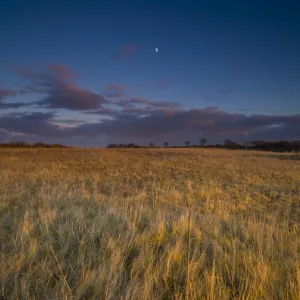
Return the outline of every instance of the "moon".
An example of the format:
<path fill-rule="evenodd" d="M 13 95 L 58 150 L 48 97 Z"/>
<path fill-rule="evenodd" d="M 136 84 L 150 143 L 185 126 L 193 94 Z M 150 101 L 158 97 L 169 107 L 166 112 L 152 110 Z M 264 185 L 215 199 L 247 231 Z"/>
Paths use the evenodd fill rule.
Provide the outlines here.
<path fill-rule="evenodd" d="M 158 48 L 155 48 L 155 52 L 158 52 Z"/>

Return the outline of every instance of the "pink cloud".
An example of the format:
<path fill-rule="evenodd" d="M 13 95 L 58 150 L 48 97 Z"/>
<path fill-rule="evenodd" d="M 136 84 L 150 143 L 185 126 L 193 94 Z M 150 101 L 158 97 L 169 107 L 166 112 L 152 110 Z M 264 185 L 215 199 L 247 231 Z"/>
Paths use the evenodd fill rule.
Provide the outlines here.
<path fill-rule="evenodd" d="M 131 102 L 133 103 L 144 104 L 149 104 L 150 102 L 149 100 L 142 98 L 134 96 L 134 97 L 131 98 Z"/>
<path fill-rule="evenodd" d="M 19 69 L 20 75 L 29 80 L 30 80 L 30 84 L 20 90 L 20 94 L 33 93 L 44 93 L 48 95 L 35 103 L 35 104 L 45 108 L 56 109 L 85 110 L 95 110 L 100 108 L 103 104 L 107 102 L 104 96 L 98 94 L 86 89 L 71 83 L 71 79 L 75 78 L 76 74 L 67 67 L 62 65 L 51 65 L 46 68 L 52 72 L 40 72 L 32 71 L 32 69 Z"/>
<path fill-rule="evenodd" d="M 0 97 L 13 96 L 17 95 L 16 94 L 16 92 L 12 90 L 6 89 L 1 89 L 0 87 Z"/>
<path fill-rule="evenodd" d="M 73 84 L 62 84 L 57 86 L 53 86 L 53 88 L 48 92 L 48 96 L 43 100 L 39 103 L 44 105 L 49 108 L 64 108 L 72 110 L 92 110 L 99 109 L 103 103 L 107 103 L 104 97 L 98 94 L 96 94 L 90 91 L 80 87 Z"/>
<path fill-rule="evenodd" d="M 127 88 L 123 85 L 121 84 L 109 84 L 107 87 L 107 89 L 111 89 L 119 91 L 123 91 Z"/>
<path fill-rule="evenodd" d="M 167 116 L 173 116 L 177 111 L 171 108 L 167 108 L 164 110 L 164 114 Z"/>

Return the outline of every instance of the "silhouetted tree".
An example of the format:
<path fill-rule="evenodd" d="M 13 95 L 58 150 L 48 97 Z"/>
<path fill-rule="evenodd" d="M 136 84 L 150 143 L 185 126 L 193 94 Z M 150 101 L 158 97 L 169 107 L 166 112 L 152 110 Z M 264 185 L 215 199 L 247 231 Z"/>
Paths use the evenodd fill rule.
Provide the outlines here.
<path fill-rule="evenodd" d="M 243 147 L 246 149 L 249 149 L 251 146 L 251 142 L 247 141 L 243 143 Z"/>
<path fill-rule="evenodd" d="M 237 143 L 230 140 L 231 139 L 226 139 L 224 142 L 223 146 L 226 148 L 233 149 L 239 149 L 243 148 L 243 146 Z"/>
<path fill-rule="evenodd" d="M 233 143 L 230 139 L 226 139 L 225 141 L 224 139 L 224 144 L 225 146 L 229 146 L 233 144 Z"/>
<path fill-rule="evenodd" d="M 21 141 L 14 141 L 16 142 L 11 142 L 1 143 L 0 146 L 2 148 L 72 148 L 70 147 L 57 144 L 47 144 L 39 143 L 31 144 Z"/>
<path fill-rule="evenodd" d="M 169 147 L 169 143 L 168 142 L 164 142 L 163 146 L 166 148 Z"/>
<path fill-rule="evenodd" d="M 154 143 L 152 142 L 150 142 L 149 145 L 150 148 L 153 148 L 154 147 Z"/>
<path fill-rule="evenodd" d="M 105 148 L 117 148 L 117 145 L 115 144 L 110 144 Z"/>
<path fill-rule="evenodd" d="M 199 139 L 201 140 L 199 141 L 201 146 L 205 146 L 207 143 L 208 142 L 206 138 L 201 138 L 203 139 Z"/>
<path fill-rule="evenodd" d="M 185 144 L 188 148 L 189 147 L 191 143 L 190 141 L 186 141 Z"/>

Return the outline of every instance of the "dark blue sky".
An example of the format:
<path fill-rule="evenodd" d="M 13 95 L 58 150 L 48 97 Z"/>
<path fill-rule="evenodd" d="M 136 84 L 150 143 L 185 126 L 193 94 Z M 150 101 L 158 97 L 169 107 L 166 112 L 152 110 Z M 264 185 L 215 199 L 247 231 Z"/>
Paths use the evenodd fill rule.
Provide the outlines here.
<path fill-rule="evenodd" d="M 204 135 L 210 142 L 218 142 L 228 138 L 240 141 L 259 138 L 270 139 L 300 139 L 300 5 L 295 1 L 109 1 L 27 1 L 7 0 L 0 3 L 0 139 L 60 142 L 74 145 L 101 146 L 111 142 L 162 143 L 165 139 L 172 143 L 182 143 L 189 138 L 195 143 Z"/>

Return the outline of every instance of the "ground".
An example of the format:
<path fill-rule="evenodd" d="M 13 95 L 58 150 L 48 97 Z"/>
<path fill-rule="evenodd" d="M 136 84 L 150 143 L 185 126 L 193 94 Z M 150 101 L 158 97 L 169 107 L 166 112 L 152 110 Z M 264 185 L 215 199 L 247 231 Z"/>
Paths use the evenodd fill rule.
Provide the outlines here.
<path fill-rule="evenodd" d="M 300 299 L 300 156 L 293 154 L 286 154 L 208 149 L 57 149 L 0 149 L 0 299 L 221 299 Z"/>

